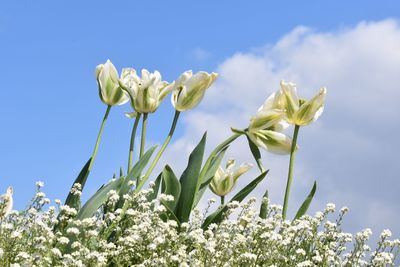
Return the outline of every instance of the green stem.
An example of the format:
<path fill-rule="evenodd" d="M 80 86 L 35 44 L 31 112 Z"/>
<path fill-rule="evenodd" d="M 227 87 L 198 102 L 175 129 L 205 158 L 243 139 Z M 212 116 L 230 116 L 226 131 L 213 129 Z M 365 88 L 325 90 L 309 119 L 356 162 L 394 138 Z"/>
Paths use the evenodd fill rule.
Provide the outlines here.
<path fill-rule="evenodd" d="M 92 167 L 96 157 L 98 150 L 98 149 L 105 124 L 112 106 L 110 105 L 108 105 L 104 116 L 102 122 L 98 135 L 95 145 L 94 150 L 92 154 L 90 163 L 88 168 L 87 177 Z"/>
<path fill-rule="evenodd" d="M 140 151 L 139 158 L 141 158 L 142 157 L 144 153 L 145 143 L 146 136 L 147 122 L 148 113 L 144 113 L 143 116 L 142 126 L 141 139 Z"/>
<path fill-rule="evenodd" d="M 292 181 L 293 173 L 294 162 L 296 153 L 296 147 L 298 134 L 300 127 L 299 125 L 295 125 L 292 143 L 290 155 L 289 169 L 287 183 L 285 193 L 282 215 L 283 220 L 287 219 L 286 218 L 287 211 L 289 198 L 290 190 Z"/>
<path fill-rule="evenodd" d="M 140 191 L 151 174 L 152 172 L 159 160 L 169 143 L 172 137 L 175 130 L 176 126 L 180 113 L 179 111 L 176 111 L 174 117 L 170 130 L 167 137 L 164 142 L 147 171 L 143 178 L 140 181 L 137 185 L 135 192 L 136 192 Z"/>
<path fill-rule="evenodd" d="M 135 121 L 132 130 L 130 143 L 130 147 L 128 161 L 128 169 L 127 173 L 129 173 L 132 167 L 133 161 L 134 151 L 134 147 L 136 132 L 140 119 L 141 115 L 142 114 L 138 113 L 135 119 Z"/>
<path fill-rule="evenodd" d="M 222 205 L 224 205 L 225 201 L 225 196 L 220 196 L 221 204 Z"/>

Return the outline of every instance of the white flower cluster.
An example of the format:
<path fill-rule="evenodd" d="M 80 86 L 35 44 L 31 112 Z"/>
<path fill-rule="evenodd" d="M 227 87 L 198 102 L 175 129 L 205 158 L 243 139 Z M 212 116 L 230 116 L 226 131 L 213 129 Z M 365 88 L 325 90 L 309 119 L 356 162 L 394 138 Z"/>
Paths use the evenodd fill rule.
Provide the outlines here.
<path fill-rule="evenodd" d="M 176 221 L 167 219 L 167 209 L 157 200 L 148 201 L 147 197 L 152 189 L 125 198 L 129 205 L 125 213 L 118 210 L 113 213 L 104 214 L 104 210 L 99 210 L 95 217 L 79 220 L 75 219 L 76 210 L 63 206 L 58 207 L 69 215 L 57 219 L 57 210 L 53 206 L 45 209 L 41 202 L 43 195 L 38 193 L 25 211 L 11 213 L 6 219 L 0 220 L 0 266 L 298 266 L 393 266 L 400 247 L 400 240 L 389 240 L 391 233 L 388 229 L 382 233 L 374 251 L 366 244 L 372 233 L 370 229 L 366 229 L 354 235 L 341 231 L 342 219 L 348 208 L 341 209 L 335 222 L 329 220 L 335 210 L 334 204 L 328 204 L 325 210 L 312 216 L 307 215 L 295 221 L 283 221 L 281 213 L 282 206 L 270 205 L 267 198 L 262 201 L 267 206 L 265 219 L 260 218 L 255 207 L 256 198 L 251 198 L 247 203 L 241 204 L 237 202 L 228 204 L 228 209 L 219 224 L 212 224 L 203 230 L 202 225 L 207 215 L 195 208 L 189 223 L 178 224 Z M 106 235 L 107 227 L 118 218 L 118 225 L 111 235 Z M 113 191 L 109 195 L 109 202 L 114 203 L 118 200 Z M 163 201 L 171 200 L 171 196 L 161 195 Z"/>

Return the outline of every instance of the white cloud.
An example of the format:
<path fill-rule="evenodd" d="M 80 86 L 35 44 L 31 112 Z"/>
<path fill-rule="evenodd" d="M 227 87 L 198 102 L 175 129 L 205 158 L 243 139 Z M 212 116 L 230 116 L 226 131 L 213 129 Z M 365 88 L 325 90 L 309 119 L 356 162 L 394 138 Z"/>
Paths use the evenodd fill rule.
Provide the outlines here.
<path fill-rule="evenodd" d="M 174 158 L 177 166 L 182 169 L 185 164 L 190 150 L 200 138 L 203 131 L 208 130 L 209 149 L 229 135 L 229 126 L 246 128 L 249 118 L 263 102 L 268 95 L 278 88 L 280 79 L 297 82 L 299 93 L 308 98 L 317 92 L 321 86 L 326 86 L 328 90 L 325 112 L 317 122 L 300 130 L 300 150 L 298 154 L 291 201 L 291 210 L 292 214 L 312 186 L 313 178 L 318 181 L 317 201 L 313 205 L 314 209 L 323 207 L 324 203 L 331 202 L 349 206 L 353 212 L 350 216 L 353 231 L 369 225 L 383 228 L 388 220 L 399 221 L 400 208 L 392 203 L 399 203 L 400 199 L 398 192 L 400 187 L 399 168 L 397 150 L 400 146 L 398 135 L 400 128 L 400 106 L 398 102 L 400 94 L 400 25 L 396 20 L 386 20 L 378 22 L 362 22 L 354 27 L 331 32 L 320 32 L 301 26 L 284 36 L 275 44 L 271 44 L 253 51 L 237 53 L 222 63 L 218 68 L 220 75 L 218 82 L 209 91 L 200 108 L 187 114 L 184 121 L 185 134 L 168 149 L 167 158 Z M 274 202 L 281 202 L 286 181 L 288 157 L 276 156 L 264 153 L 265 164 L 271 171 L 263 188 L 258 189 L 258 197 L 266 186 L 269 189 Z M 240 161 L 252 161 L 246 144 L 243 140 L 233 146 L 227 155 L 236 157 Z M 400 226 L 392 224 L 394 235 L 400 236 Z M 244 178 L 241 185 L 248 181 Z"/>

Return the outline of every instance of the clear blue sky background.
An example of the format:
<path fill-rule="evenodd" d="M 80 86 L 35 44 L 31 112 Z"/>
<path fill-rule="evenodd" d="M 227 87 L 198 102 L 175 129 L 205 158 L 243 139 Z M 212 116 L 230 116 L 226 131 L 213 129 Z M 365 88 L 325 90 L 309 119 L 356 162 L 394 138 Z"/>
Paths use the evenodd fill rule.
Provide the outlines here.
<path fill-rule="evenodd" d="M 91 154 L 100 122 L 106 107 L 99 99 L 94 73 L 95 66 L 110 58 L 118 69 L 129 66 L 139 69 L 160 70 L 167 82 L 173 80 L 182 72 L 188 69 L 213 71 L 218 65 L 237 51 L 244 51 L 274 42 L 298 25 L 304 25 L 323 31 L 352 26 L 363 20 L 377 20 L 399 16 L 400 5 L 397 1 L 193 1 L 0 1 L 0 77 L 0 188 L 3 192 L 8 185 L 14 185 L 16 198 L 15 209 L 23 208 L 33 193 L 35 180 L 43 180 L 46 185 L 46 193 L 52 198 L 64 198 L 67 190 L 83 164 Z M 120 165 L 125 167 L 131 124 L 122 114 L 131 108 L 127 105 L 113 109 L 106 127 L 99 154 L 88 184 L 90 192 L 110 178 Z M 150 118 L 150 139 L 161 141 L 168 129 L 173 111 L 166 100 L 159 112 Z M 195 52 L 203 48 L 211 54 L 200 61 Z M 181 134 L 182 129 L 178 127 L 177 136 Z"/>

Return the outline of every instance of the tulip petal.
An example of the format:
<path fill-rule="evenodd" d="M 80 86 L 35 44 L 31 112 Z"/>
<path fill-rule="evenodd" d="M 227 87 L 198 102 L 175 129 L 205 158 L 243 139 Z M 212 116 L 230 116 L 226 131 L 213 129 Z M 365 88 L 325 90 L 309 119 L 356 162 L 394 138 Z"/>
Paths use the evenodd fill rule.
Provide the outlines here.
<path fill-rule="evenodd" d="M 269 129 L 273 127 L 284 119 L 285 114 L 284 110 L 275 109 L 271 109 L 269 110 L 262 110 L 258 112 L 255 116 L 250 119 L 250 124 L 249 129 L 254 130 L 265 129 Z"/>
<path fill-rule="evenodd" d="M 288 122 L 293 122 L 295 114 L 299 108 L 299 99 L 297 95 L 296 89 L 296 85 L 293 83 L 286 83 L 285 81 L 281 81 L 280 86 L 281 84 L 281 89 L 284 96 L 284 100 L 285 106 Z"/>
<path fill-rule="evenodd" d="M 269 130 L 259 130 L 253 132 L 249 131 L 248 137 L 258 146 L 272 153 L 279 154 L 289 154 L 291 149 L 292 141 L 289 137 L 282 133 L 277 132 Z"/>
<path fill-rule="evenodd" d="M 295 119 L 295 123 L 302 126 L 307 125 L 318 119 L 318 117 L 322 114 L 323 110 L 324 101 L 326 94 L 326 88 L 321 88 L 318 94 L 308 101 L 307 101 L 302 105 L 300 107 L 296 114 Z"/>

